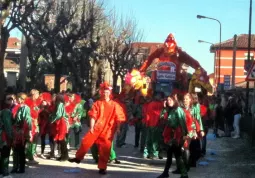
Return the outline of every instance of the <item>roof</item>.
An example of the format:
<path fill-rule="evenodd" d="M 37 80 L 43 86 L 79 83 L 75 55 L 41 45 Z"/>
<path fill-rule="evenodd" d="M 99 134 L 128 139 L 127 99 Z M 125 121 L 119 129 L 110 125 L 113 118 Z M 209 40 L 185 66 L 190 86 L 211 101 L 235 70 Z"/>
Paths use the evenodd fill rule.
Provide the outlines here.
<path fill-rule="evenodd" d="M 17 39 L 19 38 L 14 37 L 10 37 L 8 40 L 7 49 L 21 49 L 21 40 Z"/>
<path fill-rule="evenodd" d="M 248 34 L 242 34 L 237 36 L 237 48 L 240 49 L 248 49 Z M 222 42 L 221 45 L 221 49 L 233 49 L 234 41 L 234 37 L 232 38 Z M 255 34 L 252 34 L 251 37 L 251 48 L 254 49 L 255 49 Z M 213 44 L 210 49 L 212 53 L 215 49 L 219 48 L 219 44 L 221 43 L 215 43 L 217 44 Z"/>
<path fill-rule="evenodd" d="M 14 61 L 10 59 L 5 59 L 4 62 L 4 69 L 19 69 L 20 65 L 19 67 L 19 64 Z"/>
<path fill-rule="evenodd" d="M 212 73 L 207 76 L 210 78 L 214 78 L 214 73 Z"/>
<path fill-rule="evenodd" d="M 149 55 L 154 52 L 159 48 L 164 45 L 162 44 L 164 43 L 157 43 L 143 42 L 134 42 L 136 43 L 132 43 L 132 48 L 149 48 L 150 52 L 149 50 Z"/>

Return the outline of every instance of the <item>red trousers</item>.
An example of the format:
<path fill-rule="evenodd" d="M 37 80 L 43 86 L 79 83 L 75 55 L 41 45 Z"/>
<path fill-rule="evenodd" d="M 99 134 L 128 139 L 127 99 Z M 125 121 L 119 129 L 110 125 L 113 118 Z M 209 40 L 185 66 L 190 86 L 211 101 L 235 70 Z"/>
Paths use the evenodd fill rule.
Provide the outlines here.
<path fill-rule="evenodd" d="M 107 168 L 107 164 L 109 159 L 111 146 L 113 138 L 110 138 L 101 133 L 97 132 L 94 132 L 93 134 L 90 132 L 89 132 L 83 137 L 80 148 L 77 150 L 76 157 L 77 159 L 82 160 L 91 147 L 94 143 L 97 143 L 98 147 L 99 158 L 98 163 L 98 168 L 101 169 L 105 169 Z"/>

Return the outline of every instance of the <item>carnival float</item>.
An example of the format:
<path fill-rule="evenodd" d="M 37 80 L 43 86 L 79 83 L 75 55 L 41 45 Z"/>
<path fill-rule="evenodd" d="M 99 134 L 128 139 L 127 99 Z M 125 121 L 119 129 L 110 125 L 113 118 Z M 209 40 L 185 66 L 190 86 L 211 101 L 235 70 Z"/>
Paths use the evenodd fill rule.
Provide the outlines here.
<path fill-rule="evenodd" d="M 126 74 L 125 80 L 125 84 L 123 88 L 122 92 L 127 93 L 134 91 L 140 94 L 145 97 L 148 96 L 152 96 L 153 92 L 163 92 L 166 96 L 173 93 L 182 93 L 189 92 L 194 93 L 196 88 L 200 89 L 204 92 L 213 93 L 213 88 L 209 82 L 209 78 L 206 71 L 202 67 L 195 59 L 190 56 L 179 47 L 178 46 L 174 37 L 172 34 L 169 34 L 162 47 L 159 48 L 148 57 L 139 69 L 132 69 L 131 72 Z M 191 78 L 189 78 L 187 73 L 182 68 L 183 64 L 192 67 L 195 71 Z"/>

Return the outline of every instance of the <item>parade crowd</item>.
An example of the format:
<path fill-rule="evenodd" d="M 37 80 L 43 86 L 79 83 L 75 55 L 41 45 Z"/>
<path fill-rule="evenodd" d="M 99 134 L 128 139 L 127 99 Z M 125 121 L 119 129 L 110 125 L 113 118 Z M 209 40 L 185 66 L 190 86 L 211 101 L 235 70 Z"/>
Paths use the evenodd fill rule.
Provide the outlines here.
<path fill-rule="evenodd" d="M 86 154 L 90 150 L 95 161 L 98 165 L 100 174 L 106 174 L 107 165 L 110 161 L 116 164 L 122 163 L 117 158 L 113 143 L 114 135 L 117 135 L 116 142 L 116 146 L 125 149 L 125 143 L 128 127 L 135 126 L 135 140 L 134 147 L 139 149 L 144 158 L 149 159 L 163 159 L 165 151 L 167 153 L 167 157 L 163 173 L 157 177 L 162 178 L 169 177 L 169 170 L 172 164 L 172 157 L 175 156 L 177 168 L 173 173 L 181 175 L 181 178 L 187 178 L 189 169 L 196 166 L 198 160 L 206 154 L 206 137 L 209 128 L 214 128 L 214 133 L 218 137 L 218 129 L 224 125 L 225 136 L 230 136 L 233 129 L 234 133 L 233 138 L 240 138 L 240 133 L 239 124 L 242 112 L 242 108 L 235 97 L 229 97 L 226 106 L 222 107 L 222 101 L 221 97 L 194 94 L 188 93 L 174 93 L 166 97 L 162 92 L 156 92 L 151 96 L 145 97 L 141 96 L 136 93 L 129 94 L 123 93 L 119 94 L 113 93 L 110 85 L 107 82 L 100 84 L 99 97 L 87 99 L 80 95 L 69 92 L 57 94 L 41 93 L 34 88 L 28 95 L 24 93 L 19 93 L 15 95 L 12 93 L 7 93 L 1 105 L 0 120 L 0 149 L 1 153 L 0 162 L 0 172 L 5 177 L 10 177 L 9 170 L 9 158 L 12 149 L 13 163 L 13 167 L 10 172 L 14 174 L 25 173 L 25 164 L 39 164 L 34 158 L 39 156 L 44 159 L 55 159 L 58 161 L 68 161 L 74 163 L 80 163 Z M 77 151 L 74 159 L 68 156 L 71 132 L 74 132 L 74 146 Z M 82 128 L 82 123 L 85 123 L 90 129 L 80 142 L 80 135 Z M 50 153 L 45 153 L 46 137 L 48 134 L 50 145 Z M 36 149 L 40 137 L 41 143 L 41 152 L 37 154 Z"/>

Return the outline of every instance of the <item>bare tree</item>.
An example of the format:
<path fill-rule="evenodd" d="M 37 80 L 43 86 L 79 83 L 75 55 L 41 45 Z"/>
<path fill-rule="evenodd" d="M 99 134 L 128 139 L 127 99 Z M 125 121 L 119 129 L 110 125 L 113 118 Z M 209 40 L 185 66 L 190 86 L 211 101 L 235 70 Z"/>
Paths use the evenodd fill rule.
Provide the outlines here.
<path fill-rule="evenodd" d="M 104 36 L 101 40 L 101 53 L 103 57 L 109 61 L 111 69 L 113 73 L 113 88 L 116 90 L 118 77 L 120 77 L 123 81 L 126 73 L 131 69 L 136 67 L 140 65 L 139 61 L 136 60 L 136 56 L 138 52 L 132 49 L 132 43 L 140 41 L 142 38 L 142 31 L 138 30 L 136 22 L 131 18 L 123 18 L 122 16 L 118 17 L 114 11 L 109 17 L 109 25 L 105 32 Z"/>
<path fill-rule="evenodd" d="M 5 87 L 4 67 L 4 62 L 5 56 L 8 40 L 10 36 L 10 31 L 17 27 L 17 23 L 13 23 L 12 19 L 16 17 L 19 13 L 19 18 L 21 22 L 25 21 L 25 20 L 31 13 L 31 9 L 22 9 L 23 4 L 27 4 L 34 5 L 33 1 L 23 0 L 25 1 L 6 0 L 5 2 L 1 2 L 2 8 L 0 22 L 1 20 L 1 25 L 0 29 L 1 35 L 1 39 L 0 58 L 0 99 L 2 99 Z M 23 11 L 22 12 L 22 13 L 19 12 Z"/>
<path fill-rule="evenodd" d="M 77 72 L 77 67 L 83 66 L 85 68 L 87 67 L 89 55 L 95 50 L 97 44 L 94 38 L 95 28 L 97 23 L 100 19 L 101 14 L 99 13 L 100 5 L 96 0 L 68 0 L 64 1 L 60 0 L 51 1 L 45 0 L 38 0 L 37 5 L 32 14 L 21 25 L 19 18 L 15 19 L 15 23 L 17 23 L 24 34 L 30 38 L 30 34 L 35 38 L 45 42 L 45 46 L 49 52 L 50 61 L 53 63 L 55 70 L 55 90 L 58 92 L 60 88 L 60 78 L 62 74 L 67 74 L 71 71 L 76 79 L 77 83 L 83 83 L 84 81 Z M 80 41 L 86 41 L 85 45 L 81 47 L 81 50 L 77 50 L 77 43 Z M 83 56 L 81 59 L 81 55 L 76 54 L 76 52 L 83 52 Z M 82 73 L 87 70 L 83 70 L 79 71 Z M 23 8 L 29 8 L 28 5 Z M 81 62 L 81 66 L 77 64 Z"/>

